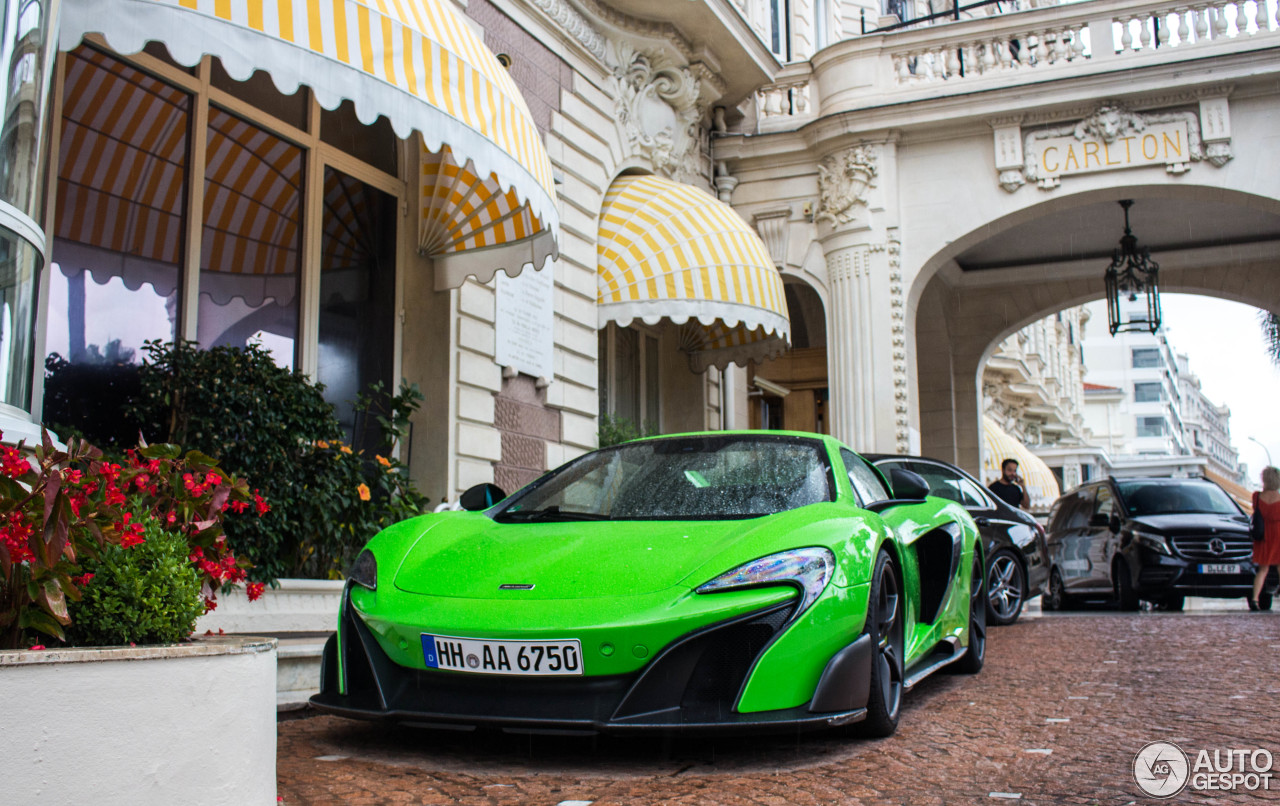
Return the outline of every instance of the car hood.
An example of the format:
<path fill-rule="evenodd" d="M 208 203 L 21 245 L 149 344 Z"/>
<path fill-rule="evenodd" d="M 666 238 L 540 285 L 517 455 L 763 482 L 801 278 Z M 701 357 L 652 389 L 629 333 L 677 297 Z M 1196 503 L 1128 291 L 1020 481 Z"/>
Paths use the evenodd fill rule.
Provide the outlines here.
<path fill-rule="evenodd" d="M 774 520 L 777 516 L 734 521 L 565 522 L 500 524 L 481 514 L 460 513 L 455 517 L 438 518 L 407 552 L 395 575 L 395 587 L 411 593 L 460 598 L 508 598 L 513 591 L 500 591 L 499 585 L 534 585 L 532 590 L 517 591 L 522 599 L 554 599 L 641 595 L 673 587 L 717 554 Z M 729 568 L 709 570 L 709 578 Z M 699 578 L 688 583 L 694 586 L 708 580 Z"/>
<path fill-rule="evenodd" d="M 1208 533 L 1239 533 L 1243 534 L 1248 532 L 1248 523 L 1234 516 L 1199 513 L 1152 515 L 1136 518 L 1131 521 L 1132 527 L 1157 532 L 1168 536 L 1191 535 L 1202 535 Z"/>

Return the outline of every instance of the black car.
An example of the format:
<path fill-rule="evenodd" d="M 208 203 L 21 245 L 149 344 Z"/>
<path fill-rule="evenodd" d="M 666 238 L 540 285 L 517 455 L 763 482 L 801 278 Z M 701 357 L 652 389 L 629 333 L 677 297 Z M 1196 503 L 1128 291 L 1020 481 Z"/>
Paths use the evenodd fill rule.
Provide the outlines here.
<path fill-rule="evenodd" d="M 1050 589 L 1041 602 L 1044 609 L 1062 609 L 1078 598 L 1113 595 L 1122 610 L 1136 610 L 1144 599 L 1165 610 L 1181 610 L 1187 595 L 1222 598 L 1248 597 L 1256 569 L 1251 560 L 1252 548 L 1248 518 L 1232 498 L 1214 482 L 1197 478 L 1109 478 L 1085 484 L 1059 497 L 1050 511 L 1048 533 L 1051 561 Z M 1258 602 L 1263 609 L 1271 608 L 1271 593 L 1264 593 Z"/>
<path fill-rule="evenodd" d="M 919 474 L 930 486 L 930 495 L 956 500 L 974 517 L 982 537 L 987 559 L 988 620 L 998 626 L 1016 622 L 1026 601 L 1042 593 L 1049 578 L 1049 559 L 1044 530 L 1030 513 L 1010 505 L 992 495 L 982 484 L 960 468 L 942 461 L 923 457 L 877 454 L 865 454 L 887 475 L 891 469 L 903 469 Z"/>

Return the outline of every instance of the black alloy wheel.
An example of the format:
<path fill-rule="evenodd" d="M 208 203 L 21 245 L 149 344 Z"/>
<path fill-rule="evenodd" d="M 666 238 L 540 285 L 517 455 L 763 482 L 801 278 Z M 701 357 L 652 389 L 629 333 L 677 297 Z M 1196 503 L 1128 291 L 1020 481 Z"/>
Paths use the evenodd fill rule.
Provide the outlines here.
<path fill-rule="evenodd" d="M 905 645 L 903 615 L 903 602 L 893 560 L 887 551 L 881 550 L 877 558 L 870 588 L 866 630 L 875 648 L 872 661 L 871 686 L 866 719 L 853 726 L 855 734 L 868 737 L 886 737 L 892 735 L 897 728 L 904 685 L 904 655 Z"/>
<path fill-rule="evenodd" d="M 1025 574 L 1020 563 L 1012 551 L 1002 550 L 995 553 L 988 566 L 987 583 L 988 620 L 995 626 L 1004 626 L 1014 623 L 1018 618 L 1024 603 L 1026 587 Z"/>
<path fill-rule="evenodd" d="M 1041 597 L 1041 611 L 1063 611 L 1071 608 L 1071 599 L 1065 591 L 1065 587 L 1059 570 L 1055 567 L 1051 572 L 1048 589 Z"/>
<path fill-rule="evenodd" d="M 1140 609 L 1140 600 L 1132 585 L 1132 581 L 1127 564 L 1124 560 L 1118 558 L 1112 565 L 1114 591 L 1119 610 L 1127 612 L 1132 612 Z"/>
<path fill-rule="evenodd" d="M 986 577 L 982 572 L 984 567 L 981 556 L 975 551 L 973 569 L 971 575 L 969 605 L 969 639 L 967 652 L 954 665 L 955 671 L 965 674 L 977 674 L 984 666 L 987 634 L 987 610 L 988 596 L 986 588 Z"/>

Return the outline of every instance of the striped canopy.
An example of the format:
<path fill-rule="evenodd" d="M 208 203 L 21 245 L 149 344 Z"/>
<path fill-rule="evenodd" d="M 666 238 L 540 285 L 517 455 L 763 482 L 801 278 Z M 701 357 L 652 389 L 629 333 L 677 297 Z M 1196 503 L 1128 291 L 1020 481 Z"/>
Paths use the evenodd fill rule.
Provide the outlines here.
<path fill-rule="evenodd" d="M 733 209 L 697 188 L 657 176 L 621 176 L 612 183 L 605 197 L 598 230 L 597 290 L 600 325 L 613 321 L 624 328 L 637 319 L 653 325 L 665 318 L 682 326 L 681 341 L 694 371 L 764 360 L 785 350 L 789 336 L 789 323 L 782 280 L 761 240 Z"/>
<path fill-rule="evenodd" d="M 1033 453 L 1020 441 L 1003 430 L 991 417 L 984 415 L 983 420 L 984 444 L 983 479 L 987 484 L 1001 477 L 1001 466 L 1004 460 L 1012 458 L 1018 461 L 1020 474 L 1026 483 L 1026 489 L 1031 499 L 1031 510 L 1046 511 L 1060 495 L 1060 487 L 1054 474 L 1040 457 Z"/>
<path fill-rule="evenodd" d="M 437 285 L 458 285 L 469 273 L 487 281 L 498 268 L 516 275 L 528 262 L 538 267 L 556 254 L 557 211 L 550 161 L 521 94 L 509 74 L 446 0 L 188 0 L 65 0 L 61 15 L 61 48 L 70 51 L 88 34 L 100 34 L 118 53 L 139 53 L 149 40 L 163 42 L 175 61 L 195 66 L 205 54 L 217 57 L 231 77 L 245 81 L 256 69 L 269 73 L 279 91 L 290 95 L 306 84 L 324 109 L 335 109 L 345 100 L 352 101 L 358 118 L 366 123 L 384 115 L 400 138 L 420 134 L 424 151 L 419 238 L 421 250 L 437 259 Z M 270 206 L 267 185 L 253 203 Z M 263 257 L 272 268 L 279 265 L 280 255 Z"/>

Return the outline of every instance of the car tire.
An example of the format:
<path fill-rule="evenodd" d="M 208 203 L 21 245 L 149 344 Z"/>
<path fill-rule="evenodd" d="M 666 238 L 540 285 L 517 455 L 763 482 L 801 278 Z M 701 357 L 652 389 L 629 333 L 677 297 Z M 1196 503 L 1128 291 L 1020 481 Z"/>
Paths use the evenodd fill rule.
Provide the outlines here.
<path fill-rule="evenodd" d="M 1071 608 L 1071 599 L 1065 591 L 1065 587 L 1060 573 L 1056 567 L 1051 572 L 1048 588 L 1041 598 L 1041 611 L 1064 611 Z"/>
<path fill-rule="evenodd" d="M 975 554 L 973 571 L 971 577 L 969 604 L 969 641 L 968 650 L 953 666 L 955 671 L 964 674 L 976 674 L 982 670 L 985 660 L 988 598 L 986 580 L 986 575 L 982 573 L 984 566 L 981 556 Z"/>
<path fill-rule="evenodd" d="M 1182 612 L 1185 604 L 1185 597 L 1180 595 L 1172 595 L 1161 598 L 1155 602 L 1155 609 L 1166 612 Z"/>
<path fill-rule="evenodd" d="M 1268 593 L 1264 593 L 1259 595 L 1257 602 L 1259 611 L 1270 611 L 1272 608 L 1273 595 Z"/>
<path fill-rule="evenodd" d="M 1012 551 L 1002 550 L 995 553 L 988 564 L 987 577 L 987 617 L 989 624 L 997 626 L 1005 626 L 1016 622 L 1023 607 L 1026 589 L 1026 575 L 1018 558 Z"/>
<path fill-rule="evenodd" d="M 854 734 L 865 737 L 881 738 L 892 735 L 897 728 L 904 689 L 904 671 L 905 645 L 903 613 L 905 602 L 896 573 L 894 561 L 887 551 L 881 550 L 876 560 L 869 592 L 866 625 L 866 633 L 870 636 L 873 648 L 870 688 L 866 719 L 852 726 Z"/>
<path fill-rule="evenodd" d="M 1112 565 L 1113 577 L 1113 588 L 1119 610 L 1127 612 L 1133 612 L 1140 609 L 1140 600 L 1133 587 L 1127 564 L 1123 559 L 1117 559 Z"/>

